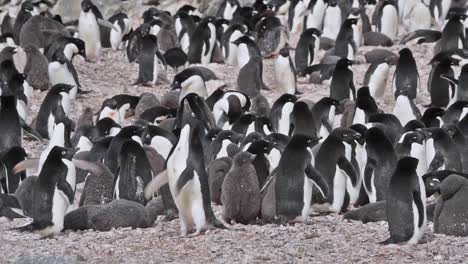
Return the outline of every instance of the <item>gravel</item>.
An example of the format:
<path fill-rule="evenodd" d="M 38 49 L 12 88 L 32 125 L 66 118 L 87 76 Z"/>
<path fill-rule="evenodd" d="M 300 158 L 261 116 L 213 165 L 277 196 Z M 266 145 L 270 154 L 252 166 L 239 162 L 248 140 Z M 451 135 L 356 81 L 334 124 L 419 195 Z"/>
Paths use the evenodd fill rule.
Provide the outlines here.
<path fill-rule="evenodd" d="M 113 229 L 108 232 L 97 232 L 93 231 L 75 232 L 66 231 L 54 238 L 42 240 L 38 235 L 30 233 L 20 233 L 12 229 L 27 224 L 30 220 L 18 219 L 0 225 L 0 263 L 14 262 L 21 263 L 71 263 L 83 262 L 92 263 L 154 263 L 165 262 L 188 263 L 199 263 L 204 261 L 218 263 L 234 262 L 243 263 L 295 263 L 302 262 L 341 263 L 347 262 L 356 263 L 463 263 L 468 259 L 468 239 L 433 234 L 431 223 L 422 242 L 418 245 L 395 245 L 383 246 L 378 243 L 388 238 L 387 222 L 366 223 L 342 221 L 340 214 L 313 217 L 310 225 L 298 224 L 293 226 L 257 225 L 244 226 L 238 224 L 231 226 L 229 230 L 208 230 L 204 235 L 192 238 L 179 238 L 179 220 L 169 222 L 157 221 L 153 228 L 141 229 Z M 78 71 L 83 89 L 94 92 L 76 100 L 70 117 L 76 121 L 79 115 L 86 107 L 91 107 L 96 114 L 105 98 L 121 93 L 136 95 L 146 92 L 152 92 L 159 97 L 169 90 L 169 83 L 160 83 L 154 87 L 132 86 L 137 77 L 138 67 L 127 62 L 124 51 L 105 50 L 97 63 L 88 63 L 76 59 L 74 63 Z M 417 62 L 421 79 L 421 89 L 416 100 L 418 107 L 423 110 L 422 105 L 430 103 L 426 87 L 430 68 L 427 64 L 432 56 L 432 45 L 420 46 L 410 46 Z M 238 70 L 236 66 L 211 64 L 206 66 L 214 71 L 220 80 L 208 82 L 208 88 L 212 90 L 225 84 L 231 89 L 235 89 Z M 305 79 L 299 79 L 298 89 L 304 93 L 302 97 L 316 101 L 322 97 L 330 95 L 328 85 L 308 84 Z M 274 59 L 264 59 L 264 81 L 273 90 L 263 92 L 271 104 L 280 94 L 276 90 L 273 72 Z M 395 67 L 392 67 L 385 98 L 378 102 L 380 108 L 386 111 L 392 111 L 394 101 L 391 90 L 391 79 Z M 24 145 L 31 157 L 37 157 L 47 144 L 26 140 Z M 369 64 L 362 63 L 353 66 L 356 87 L 360 87 Z M 31 113 L 36 113 L 46 93 L 35 91 Z M 376 47 L 361 47 L 356 60 L 364 63 L 364 53 Z M 403 46 L 396 45 L 388 49 L 397 53 Z M 172 80 L 174 73 L 170 68 L 166 76 L 168 80 Z M 214 206 L 215 213 L 220 217 L 221 207 Z M 299 36 L 292 36 L 293 47 Z"/>

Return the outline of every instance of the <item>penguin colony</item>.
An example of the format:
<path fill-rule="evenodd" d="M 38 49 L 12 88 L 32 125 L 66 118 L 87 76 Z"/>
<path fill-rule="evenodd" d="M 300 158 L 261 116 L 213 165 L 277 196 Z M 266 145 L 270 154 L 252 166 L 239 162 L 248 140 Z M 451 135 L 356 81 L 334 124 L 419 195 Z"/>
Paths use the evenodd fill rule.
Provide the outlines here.
<path fill-rule="evenodd" d="M 23 1 L 16 19 L 5 13 L 1 25 L 0 82 L 0 216 L 7 219 L 29 217 L 32 223 L 16 229 L 51 237 L 65 230 L 108 230 L 113 227 L 151 228 L 159 214 L 169 221 L 180 218 L 180 236 L 196 236 L 211 228 L 229 228 L 229 224 L 276 224 L 313 223 L 310 216 L 329 213 L 344 214 L 344 218 L 366 222 L 388 220 L 389 237 L 383 244 L 418 243 L 426 231 L 427 221 L 434 221 L 434 232 L 468 237 L 468 142 L 468 68 L 467 9 L 457 1 L 330 0 L 255 1 L 254 6 L 241 6 L 237 0 L 224 0 L 215 17 L 201 15 L 194 6 L 185 5 L 173 14 L 153 6 L 143 13 L 141 25 L 133 26 L 128 16 L 119 12 L 106 20 L 91 0 L 82 0 L 79 20 L 63 24 L 60 14 L 49 13 L 47 1 Z M 100 60 L 102 48 L 125 51 L 129 63 L 138 63 L 138 77 L 133 84 L 151 86 L 165 81 L 165 71 L 175 71 L 169 92 L 159 99 L 151 92 L 140 95 L 116 94 L 104 99 L 98 112 L 85 108 L 77 121 L 69 118 L 73 105 L 93 94 L 91 87 L 82 87 L 73 61 L 80 57 L 90 63 Z M 418 62 L 409 48 L 402 48 L 398 55 L 384 48 L 397 42 L 433 45 L 432 72 L 427 80 L 422 80 L 418 72 Z M 210 63 L 233 65 L 238 69 L 237 86 L 208 89 L 207 83 L 218 77 L 204 65 Z M 301 97 L 298 81 L 328 84 L 330 94 L 315 102 Z M 357 52 L 361 46 L 381 46 L 364 55 L 369 66 L 363 81 L 365 86 L 357 87 L 353 72 Z M 274 60 L 275 87 L 268 87 L 263 80 L 263 61 L 267 59 Z M 47 147 L 35 158 L 23 150 L 23 138 L 39 141 Z M 394 101 L 393 111 L 385 112 L 380 108 L 387 84 L 391 84 Z M 420 110 L 415 103 L 420 97 L 422 81 L 426 82 L 431 104 Z M 40 91 L 47 93 L 37 113 L 30 111 L 32 96 Z M 274 90 L 281 95 L 270 104 L 263 90 Z M 215 216 L 212 204 L 222 205 L 222 220 Z M 290 41 L 293 34 L 299 36 L 297 43 Z M 392 66 L 395 70 L 394 76 L 388 76 Z M 437 195 L 434 205 L 427 202 Z"/>

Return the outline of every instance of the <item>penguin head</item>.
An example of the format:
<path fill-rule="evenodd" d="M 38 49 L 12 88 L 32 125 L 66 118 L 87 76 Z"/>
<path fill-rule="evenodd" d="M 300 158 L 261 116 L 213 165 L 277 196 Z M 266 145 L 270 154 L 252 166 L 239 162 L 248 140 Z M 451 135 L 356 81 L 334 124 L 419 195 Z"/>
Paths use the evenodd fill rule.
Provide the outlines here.
<path fill-rule="evenodd" d="M 67 84 L 61 83 L 58 84 L 54 85 L 49 91 L 49 93 L 59 94 L 62 93 L 68 93 L 76 86 Z"/>
<path fill-rule="evenodd" d="M 82 11 L 86 13 L 87 12 L 92 8 L 94 7 L 94 5 L 91 0 L 83 0 L 81 3 L 81 7 Z"/>
<path fill-rule="evenodd" d="M 243 135 L 230 130 L 223 130 L 216 136 L 216 140 L 219 141 L 228 140 L 232 142 L 237 144 L 238 143 L 243 139 Z"/>
<path fill-rule="evenodd" d="M 249 152 L 253 154 L 259 155 L 266 154 L 270 153 L 274 145 L 271 143 L 265 140 L 261 139 L 262 140 L 257 140 L 252 142 L 252 143 L 247 150 Z"/>
<path fill-rule="evenodd" d="M 408 48 L 404 48 L 399 51 L 400 58 L 404 58 L 411 57 L 412 59 L 413 55 L 410 49 Z"/>
<path fill-rule="evenodd" d="M 147 125 L 144 129 L 141 135 L 143 144 L 150 145 L 152 140 L 155 136 L 160 136 L 168 139 L 173 144 L 175 144 L 175 137 L 168 131 L 161 127 L 152 125 Z"/>
<path fill-rule="evenodd" d="M 350 130 L 351 129 L 358 133 L 360 137 L 357 139 L 356 140 L 359 144 L 363 145 L 365 142 L 365 136 L 367 131 L 367 127 L 365 125 L 361 124 L 355 124 L 351 126 L 350 125 Z"/>
<path fill-rule="evenodd" d="M 223 131 L 222 129 L 218 128 L 213 128 L 211 129 L 206 133 L 205 138 L 204 136 L 206 142 L 211 142 L 216 138 L 219 133 Z"/>
<path fill-rule="evenodd" d="M 421 130 L 425 135 L 426 139 L 432 139 L 436 140 L 444 138 L 449 138 L 450 136 L 446 131 L 441 128 L 436 128 L 432 127 L 434 128 L 428 128 Z"/>
<path fill-rule="evenodd" d="M 134 126 L 131 126 L 123 127 L 121 130 L 116 136 L 120 137 L 131 138 L 134 136 L 141 136 L 141 135 L 143 132 L 144 128 L 141 128 L 143 127 L 132 125 Z"/>
<path fill-rule="evenodd" d="M 294 95 L 290 94 L 283 94 L 276 100 L 274 104 L 280 103 L 279 104 L 283 105 L 289 102 L 291 103 L 295 103 L 298 99 L 298 97 Z"/>
<path fill-rule="evenodd" d="M 66 159 L 71 161 L 73 157 L 79 150 L 78 148 L 75 149 L 71 148 L 67 148 L 58 146 L 54 146 L 51 150 L 47 159 L 48 159 L 51 157 L 55 158 L 59 160 L 64 159 Z"/>
<path fill-rule="evenodd" d="M 356 140 L 362 139 L 361 138 L 361 134 L 352 129 L 348 128 L 335 128 L 330 135 L 340 140 L 349 144 L 350 144 Z"/>
<path fill-rule="evenodd" d="M 414 131 L 426 128 L 426 125 L 420 120 L 415 119 L 408 122 L 403 128 L 403 133 Z"/>
<path fill-rule="evenodd" d="M 179 89 L 183 88 L 189 84 L 189 81 L 192 76 L 199 76 L 203 81 L 204 82 L 205 81 L 202 74 L 201 73 L 198 69 L 194 68 L 188 68 L 175 75 L 171 86 L 172 91 L 173 90 Z"/>
<path fill-rule="evenodd" d="M 353 26 L 351 25 L 356 25 L 358 22 L 359 18 L 356 18 L 352 17 L 354 18 L 349 18 L 344 21 L 343 25 L 349 27 Z"/>
<path fill-rule="evenodd" d="M 186 4 L 184 5 L 177 10 L 176 15 L 182 14 L 181 13 L 190 15 L 197 10 L 196 9 L 196 8 L 191 5 Z"/>
<path fill-rule="evenodd" d="M 266 140 L 272 143 L 274 148 L 282 147 L 284 148 L 287 144 L 289 140 L 289 137 L 286 135 L 279 133 L 270 133 L 270 134 L 266 136 Z"/>
<path fill-rule="evenodd" d="M 96 127 L 98 128 L 100 137 L 114 136 L 120 132 L 121 128 L 121 126 L 112 119 L 108 117 L 106 117 L 101 119 L 96 122 Z"/>
<path fill-rule="evenodd" d="M 336 68 L 347 68 L 353 64 L 353 61 L 350 60 L 346 58 L 342 58 L 339 60 L 338 61 L 336 65 Z"/>
<path fill-rule="evenodd" d="M 280 56 L 285 57 L 289 57 L 289 48 L 287 47 L 285 47 L 281 49 L 279 53 L 280 53 Z"/>
<path fill-rule="evenodd" d="M 245 164 L 252 163 L 255 159 L 257 155 L 249 152 L 240 152 L 236 154 L 235 153 L 233 160 L 234 164 L 238 165 L 236 166 L 241 166 Z"/>
<path fill-rule="evenodd" d="M 24 1 L 21 6 L 21 10 L 27 12 L 32 13 L 34 10 L 34 6 L 32 2 L 30 1 Z"/>
<path fill-rule="evenodd" d="M 322 34 L 323 33 L 319 30 L 315 28 L 310 28 L 306 30 L 301 34 L 312 35 L 318 37 L 320 37 Z"/>
<path fill-rule="evenodd" d="M 461 132 L 457 125 L 456 125 L 452 123 L 447 123 L 443 125 L 442 128 L 448 135 L 453 138 L 454 137 L 461 134 Z"/>
<path fill-rule="evenodd" d="M 418 144 L 422 145 L 424 143 L 425 139 L 425 134 L 418 130 L 419 131 L 409 132 L 404 135 L 403 141 L 402 143 L 406 145 L 410 146 L 415 143 Z"/>
<path fill-rule="evenodd" d="M 256 132 L 251 132 L 251 133 L 244 137 L 241 143 L 241 147 L 243 150 L 247 150 L 242 148 L 252 143 L 253 142 L 264 139 L 264 135 L 260 133 Z"/>
<path fill-rule="evenodd" d="M 410 173 L 416 173 L 416 170 L 419 160 L 415 158 L 406 156 L 400 159 L 397 164 L 394 175 L 399 176 L 406 176 Z"/>
<path fill-rule="evenodd" d="M 71 38 L 71 43 L 72 43 L 78 48 L 78 52 L 77 54 L 82 56 L 85 59 L 87 59 L 85 46 L 85 42 L 82 40 L 78 38 Z"/>
<path fill-rule="evenodd" d="M 439 175 L 435 173 L 430 173 L 423 175 L 423 179 L 425 184 L 426 194 L 429 197 L 435 193 L 439 193 L 440 191 L 441 180 L 437 177 Z"/>
<path fill-rule="evenodd" d="M 313 137 L 308 135 L 298 134 L 297 134 L 292 137 L 291 138 L 287 146 L 287 147 L 291 147 L 301 149 L 313 148 L 319 141 L 322 138 L 317 137 Z"/>
<path fill-rule="evenodd" d="M 328 6 L 335 7 L 336 7 L 338 3 L 337 4 L 337 0 L 328 0 L 327 3 L 328 1 Z"/>

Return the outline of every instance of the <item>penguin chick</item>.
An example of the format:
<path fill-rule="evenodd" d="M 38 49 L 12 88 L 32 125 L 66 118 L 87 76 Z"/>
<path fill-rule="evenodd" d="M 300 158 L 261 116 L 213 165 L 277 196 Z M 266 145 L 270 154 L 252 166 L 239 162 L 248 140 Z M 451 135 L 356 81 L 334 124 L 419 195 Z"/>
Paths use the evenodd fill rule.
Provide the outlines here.
<path fill-rule="evenodd" d="M 220 205 L 222 204 L 221 200 L 222 186 L 226 175 L 231 168 L 232 164 L 232 159 L 229 157 L 222 157 L 211 162 L 208 167 L 208 180 L 210 192 L 210 197 L 212 202 Z"/>
<path fill-rule="evenodd" d="M 227 223 L 231 223 L 233 220 L 238 223 L 246 224 L 253 223 L 256 219 L 260 210 L 260 201 L 261 197 L 258 180 L 256 174 L 255 168 L 252 163 L 256 156 L 247 152 L 240 152 L 234 156 L 232 169 L 227 174 L 222 185 L 221 199 L 223 206 L 223 218 Z"/>

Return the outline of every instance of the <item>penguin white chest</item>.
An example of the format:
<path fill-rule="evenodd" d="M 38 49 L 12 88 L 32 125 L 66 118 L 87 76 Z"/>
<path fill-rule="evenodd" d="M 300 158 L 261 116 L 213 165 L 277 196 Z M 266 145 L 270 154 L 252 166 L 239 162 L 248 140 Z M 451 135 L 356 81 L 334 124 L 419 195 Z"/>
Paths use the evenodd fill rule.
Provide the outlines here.
<path fill-rule="evenodd" d="M 64 48 L 63 52 L 65 56 L 68 60 L 72 61 L 73 55 L 76 53 L 78 53 L 78 49 L 76 45 L 73 43 L 68 43 Z"/>
<path fill-rule="evenodd" d="M 312 28 L 322 29 L 323 22 L 324 18 L 325 10 L 327 7 L 323 0 L 317 0 L 310 15 L 308 16 L 306 25 L 307 29 Z"/>
<path fill-rule="evenodd" d="M 91 150 L 93 143 L 85 136 L 81 136 L 77 144 L 77 148 L 78 148 L 80 152 L 87 151 Z"/>
<path fill-rule="evenodd" d="M 281 153 L 278 149 L 274 148 L 273 148 L 268 155 L 268 157 L 267 157 L 270 163 L 270 172 L 276 168 L 279 164 L 279 162 L 281 158 Z"/>
<path fill-rule="evenodd" d="M 295 7 L 294 8 L 294 15 L 291 27 L 291 33 L 294 33 L 301 32 L 303 28 L 303 14 L 306 9 L 306 7 L 302 1 L 298 1 Z"/>
<path fill-rule="evenodd" d="M 57 234 L 61 232 L 64 226 L 64 220 L 65 214 L 69 206 L 68 198 L 64 192 L 55 187 L 55 188 L 52 200 L 52 212 L 51 210 L 52 218 L 52 226 L 49 227 L 41 231 L 40 232 L 42 236 L 49 236 L 55 234 Z"/>
<path fill-rule="evenodd" d="M 284 93 L 295 94 L 296 90 L 296 81 L 294 73 L 290 65 L 289 61 L 289 57 L 286 57 L 279 55 L 275 63 L 275 75 L 277 86 L 277 88 L 283 92 Z"/>
<path fill-rule="evenodd" d="M 211 57 L 213 49 L 215 44 L 216 38 L 216 30 L 215 26 L 211 23 L 208 23 L 208 27 L 211 33 L 210 35 L 209 42 L 209 47 L 206 47 L 204 43 L 203 44 L 201 60 L 202 65 L 203 64 L 209 64 L 211 61 Z"/>
<path fill-rule="evenodd" d="M 332 7 L 333 6 L 328 6 L 325 12 L 324 20 L 323 37 L 327 37 L 333 40 L 335 40 L 339 32 L 341 25 L 341 11 L 339 7 L 338 6 Z"/>
<path fill-rule="evenodd" d="M 293 109 L 294 105 L 294 104 L 290 102 L 287 102 L 283 107 L 281 112 L 281 116 L 279 120 L 278 127 L 278 133 L 285 134 L 283 135 L 287 135 L 289 134 L 290 122 L 290 115 Z"/>
<path fill-rule="evenodd" d="M 361 109 L 357 107 L 356 107 L 354 116 L 353 120 L 353 124 L 365 124 L 365 112 Z"/>
<path fill-rule="evenodd" d="M 99 56 L 101 48 L 100 34 L 100 30 L 97 21 L 97 19 L 91 11 L 87 12 L 82 12 L 80 13 L 78 29 L 79 31 L 79 36 L 85 43 L 86 54 L 89 59 L 95 59 Z"/>
<path fill-rule="evenodd" d="M 178 101 L 181 101 L 187 94 L 191 93 L 195 93 L 199 95 L 200 97 L 204 98 L 208 97 L 208 96 L 204 80 L 199 76 L 197 75 L 193 75 L 183 82 L 181 84 L 182 89 L 181 90 L 179 98 L 180 100 Z"/>
<path fill-rule="evenodd" d="M 76 87 L 77 85 L 72 75 L 65 64 L 61 64 L 57 62 L 54 62 L 50 63 L 48 68 L 49 76 L 50 81 L 52 85 L 59 84 L 57 83 L 62 83 L 72 85 Z"/>
<path fill-rule="evenodd" d="M 418 175 L 421 176 L 427 173 L 428 168 L 427 164 L 426 153 L 426 147 L 424 144 L 412 143 L 411 148 L 410 155 L 415 158 L 418 159 L 418 165 L 416 170 Z"/>
<path fill-rule="evenodd" d="M 221 148 L 219 152 L 217 154 L 215 158 L 216 159 L 217 159 L 221 158 L 226 157 L 228 156 L 227 149 L 228 145 L 232 142 L 231 141 L 226 139 L 224 140 L 223 140 L 221 144 Z"/>
<path fill-rule="evenodd" d="M 187 161 L 189 154 L 189 143 L 190 129 L 189 125 L 185 125 L 181 131 L 180 137 L 179 141 L 172 154 L 168 159 L 167 164 L 167 169 L 169 185 L 172 193 L 174 197 L 178 194 L 177 186 L 177 182 L 180 176 L 185 169 Z"/>
<path fill-rule="evenodd" d="M 166 160 L 169 154 L 169 153 L 173 146 L 171 142 L 166 138 L 161 136 L 156 136 L 152 138 L 151 143 L 151 147 L 153 147 L 159 154 L 163 156 L 165 160 Z"/>
<path fill-rule="evenodd" d="M 76 189 L 76 170 L 75 166 L 73 162 L 67 159 L 62 159 L 62 162 L 66 165 L 67 169 L 66 181 L 69 183 L 73 191 L 73 193 Z"/>
<path fill-rule="evenodd" d="M 381 27 L 380 32 L 388 37 L 393 40 L 396 38 L 398 31 L 398 16 L 397 11 L 394 6 L 390 5 L 386 5 L 383 9 L 381 19 Z"/>
<path fill-rule="evenodd" d="M 415 116 L 408 97 L 406 96 L 398 96 L 394 106 L 393 113 L 400 121 L 402 125 L 403 126 L 404 126 L 410 121 L 415 119 Z"/>
<path fill-rule="evenodd" d="M 238 64 L 239 68 L 241 68 L 245 66 L 248 62 L 250 60 L 250 56 L 248 48 L 246 44 L 242 43 L 238 45 L 237 56 Z"/>
<path fill-rule="evenodd" d="M 236 30 L 234 31 L 233 31 L 230 37 L 228 45 L 229 46 L 229 50 L 228 54 L 224 54 L 225 58 L 225 62 L 230 65 L 237 65 L 238 63 L 238 57 L 237 52 L 238 54 L 238 47 L 235 45 L 231 43 L 244 35 L 243 34 L 241 31 L 237 30 Z"/>
<path fill-rule="evenodd" d="M 426 140 L 426 161 L 428 166 L 430 165 L 436 154 L 435 145 L 434 147 L 434 142 L 433 138 L 428 138 L 430 139 Z"/>
<path fill-rule="evenodd" d="M 370 93 L 374 98 L 379 99 L 383 97 L 385 93 L 385 90 L 388 78 L 390 68 L 388 64 L 387 63 L 383 63 L 378 65 L 371 76 L 369 80 L 369 84 L 368 85 Z"/>
<path fill-rule="evenodd" d="M 113 25 L 114 25 L 115 29 L 111 29 L 110 34 L 110 42 L 112 49 L 116 50 L 120 48 L 119 47 L 123 37 L 123 31 L 126 29 L 121 29 L 118 22 L 119 21 L 115 21 Z M 115 30 L 116 29 L 118 30 Z"/>

